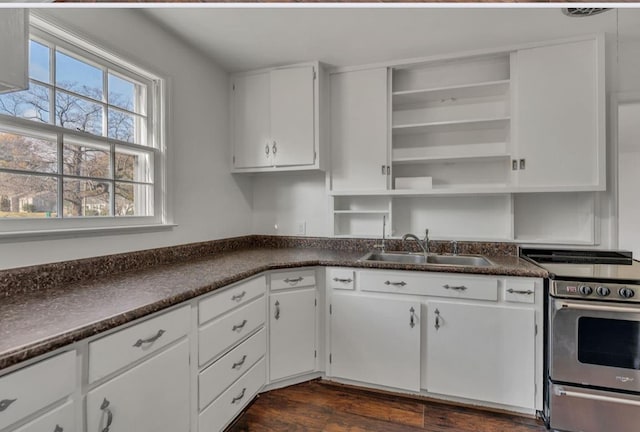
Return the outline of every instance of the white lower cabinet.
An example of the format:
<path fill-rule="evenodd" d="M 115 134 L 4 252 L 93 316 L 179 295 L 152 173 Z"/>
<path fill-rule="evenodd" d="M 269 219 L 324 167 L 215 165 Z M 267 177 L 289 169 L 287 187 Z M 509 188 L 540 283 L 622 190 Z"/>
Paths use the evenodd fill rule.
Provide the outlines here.
<path fill-rule="evenodd" d="M 75 432 L 75 413 L 73 401 L 69 401 L 60 407 L 53 410 L 43 415 L 23 426 L 15 430 L 15 432 Z"/>
<path fill-rule="evenodd" d="M 219 432 L 232 421 L 237 414 L 246 406 L 263 386 L 266 379 L 265 361 L 262 359 L 257 363 L 221 395 L 199 415 L 198 423 L 199 425 L 198 432 Z"/>
<path fill-rule="evenodd" d="M 315 370 L 316 366 L 316 289 L 314 288 L 302 289 L 293 291 L 272 293 L 270 297 L 270 362 L 269 373 L 270 381 L 273 381 Z"/>
<path fill-rule="evenodd" d="M 90 391 L 86 398 L 87 432 L 131 432 L 180 432 L 189 430 L 190 420 L 190 385 L 189 340 L 184 340 Z"/>
<path fill-rule="evenodd" d="M 390 297 L 382 298 L 365 295 L 354 295 L 334 292 L 331 299 L 330 321 L 331 343 L 331 376 L 341 378 L 413 391 L 420 391 L 420 302 L 404 300 Z"/>
<path fill-rule="evenodd" d="M 461 304 L 449 302 L 435 302 L 429 301 L 427 307 L 426 357 L 424 363 L 427 390 L 432 393 L 484 401 L 518 407 L 534 409 L 535 399 L 535 313 L 533 309 L 479 304 Z"/>

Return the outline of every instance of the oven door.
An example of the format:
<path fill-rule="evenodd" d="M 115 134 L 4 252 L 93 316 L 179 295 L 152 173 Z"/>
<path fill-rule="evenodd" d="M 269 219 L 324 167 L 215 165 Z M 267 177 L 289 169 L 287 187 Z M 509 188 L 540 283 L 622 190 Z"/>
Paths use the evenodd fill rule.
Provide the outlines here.
<path fill-rule="evenodd" d="M 550 303 L 550 376 L 552 381 L 596 386 L 640 392 L 640 306 L 583 301 L 573 301 L 554 298 Z"/>

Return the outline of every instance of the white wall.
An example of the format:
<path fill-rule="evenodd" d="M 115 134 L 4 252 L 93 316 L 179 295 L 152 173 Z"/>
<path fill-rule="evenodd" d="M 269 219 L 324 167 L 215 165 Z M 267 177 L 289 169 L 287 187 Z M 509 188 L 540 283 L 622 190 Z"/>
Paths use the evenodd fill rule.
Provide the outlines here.
<path fill-rule="evenodd" d="M 640 257 L 640 131 L 640 100 L 637 102 L 620 105 L 618 113 L 619 135 L 619 240 L 618 248 L 632 250 L 635 257 Z"/>
<path fill-rule="evenodd" d="M 168 123 L 171 149 L 169 169 L 174 221 L 179 226 L 170 231 L 134 234 L 0 243 L 0 268 L 8 268 L 180 244 L 247 234 L 251 229 L 251 196 L 250 179 L 232 176 L 229 172 L 228 119 L 228 100 L 227 73 L 160 27 L 139 11 L 132 9 L 106 9 L 92 8 L 78 9 L 46 9 L 41 15 L 46 18 L 50 17 L 96 42 L 103 47 L 170 79 L 170 99 L 172 107 L 172 116 Z"/>

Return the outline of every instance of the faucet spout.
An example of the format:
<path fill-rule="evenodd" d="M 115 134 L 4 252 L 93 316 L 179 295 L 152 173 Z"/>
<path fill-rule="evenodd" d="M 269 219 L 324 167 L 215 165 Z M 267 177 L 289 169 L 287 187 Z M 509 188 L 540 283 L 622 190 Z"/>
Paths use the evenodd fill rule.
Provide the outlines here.
<path fill-rule="evenodd" d="M 428 256 L 429 252 L 429 248 L 428 237 L 423 241 L 421 240 L 415 235 L 411 233 L 407 233 L 402 237 L 403 241 L 406 241 L 411 240 L 416 241 L 421 248 L 426 258 Z M 428 229 L 427 232 L 428 234 Z"/>

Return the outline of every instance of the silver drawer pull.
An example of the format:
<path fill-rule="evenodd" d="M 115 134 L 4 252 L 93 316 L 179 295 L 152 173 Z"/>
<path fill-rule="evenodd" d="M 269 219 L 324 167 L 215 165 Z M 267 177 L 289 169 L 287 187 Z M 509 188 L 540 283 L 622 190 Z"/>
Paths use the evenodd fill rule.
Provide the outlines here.
<path fill-rule="evenodd" d="M 435 316 L 435 323 L 434 328 L 435 326 L 436 331 L 441 327 L 440 320 L 440 312 L 437 308 L 435 311 L 436 318 Z"/>
<path fill-rule="evenodd" d="M 305 278 L 302 277 L 297 277 L 299 278 L 290 279 L 288 278 L 284 279 L 284 282 L 291 284 L 296 284 L 300 282 Z"/>
<path fill-rule="evenodd" d="M 410 327 L 413 328 L 415 327 L 415 310 L 412 306 L 410 309 Z"/>
<path fill-rule="evenodd" d="M 140 347 L 144 344 L 149 344 L 154 342 L 160 338 L 165 332 L 165 330 L 161 329 L 154 335 L 154 336 L 147 339 L 140 339 L 133 344 L 134 347 Z"/>
<path fill-rule="evenodd" d="M 232 301 L 238 301 L 242 300 L 242 298 L 246 295 L 246 291 L 243 291 L 242 293 L 234 295 L 231 298 Z"/>
<path fill-rule="evenodd" d="M 243 355 L 243 356 L 241 360 L 237 362 L 232 365 L 232 369 L 240 368 L 245 362 L 246 361 L 247 355 Z"/>
<path fill-rule="evenodd" d="M 4 399 L 0 401 L 0 412 L 5 411 L 10 405 L 16 401 L 18 400 L 16 399 Z"/>
<path fill-rule="evenodd" d="M 442 288 L 448 289 L 460 291 L 464 291 L 467 290 L 467 287 L 463 285 L 457 286 L 453 286 L 446 284 L 442 286 L 444 287 Z"/>
<path fill-rule="evenodd" d="M 56 426 L 54 430 L 54 432 L 62 432 L 64 431 L 63 427 L 62 427 L 57 424 L 56 425 Z"/>
<path fill-rule="evenodd" d="M 242 392 L 237 396 L 233 398 L 231 403 L 234 404 L 238 401 L 239 401 L 244 397 L 246 390 L 246 388 L 243 388 Z"/>
<path fill-rule="evenodd" d="M 105 397 L 100 407 L 101 410 L 107 414 L 107 423 L 105 427 L 106 428 L 101 429 L 101 432 L 108 432 L 110 431 L 110 427 L 113 421 L 113 415 L 111 410 L 109 409 L 110 403 Z"/>
<path fill-rule="evenodd" d="M 333 281 L 343 283 L 350 283 L 354 280 L 350 278 L 339 278 L 335 277 L 334 276 Z"/>
<path fill-rule="evenodd" d="M 406 284 L 407 283 L 403 281 L 397 282 L 392 282 L 388 280 L 384 282 L 386 286 L 387 285 L 400 286 L 405 286 Z"/>
<path fill-rule="evenodd" d="M 275 304 L 275 310 L 274 317 L 277 321 L 280 317 L 280 305 L 279 301 L 276 301 Z"/>
<path fill-rule="evenodd" d="M 232 331 L 240 330 L 246 325 L 247 321 L 248 320 L 244 319 L 241 324 L 234 325 L 232 328 Z"/>
<path fill-rule="evenodd" d="M 513 294 L 519 294 L 530 295 L 534 293 L 534 291 L 532 290 L 516 290 L 509 288 L 511 289 L 507 289 L 507 292 Z"/>

